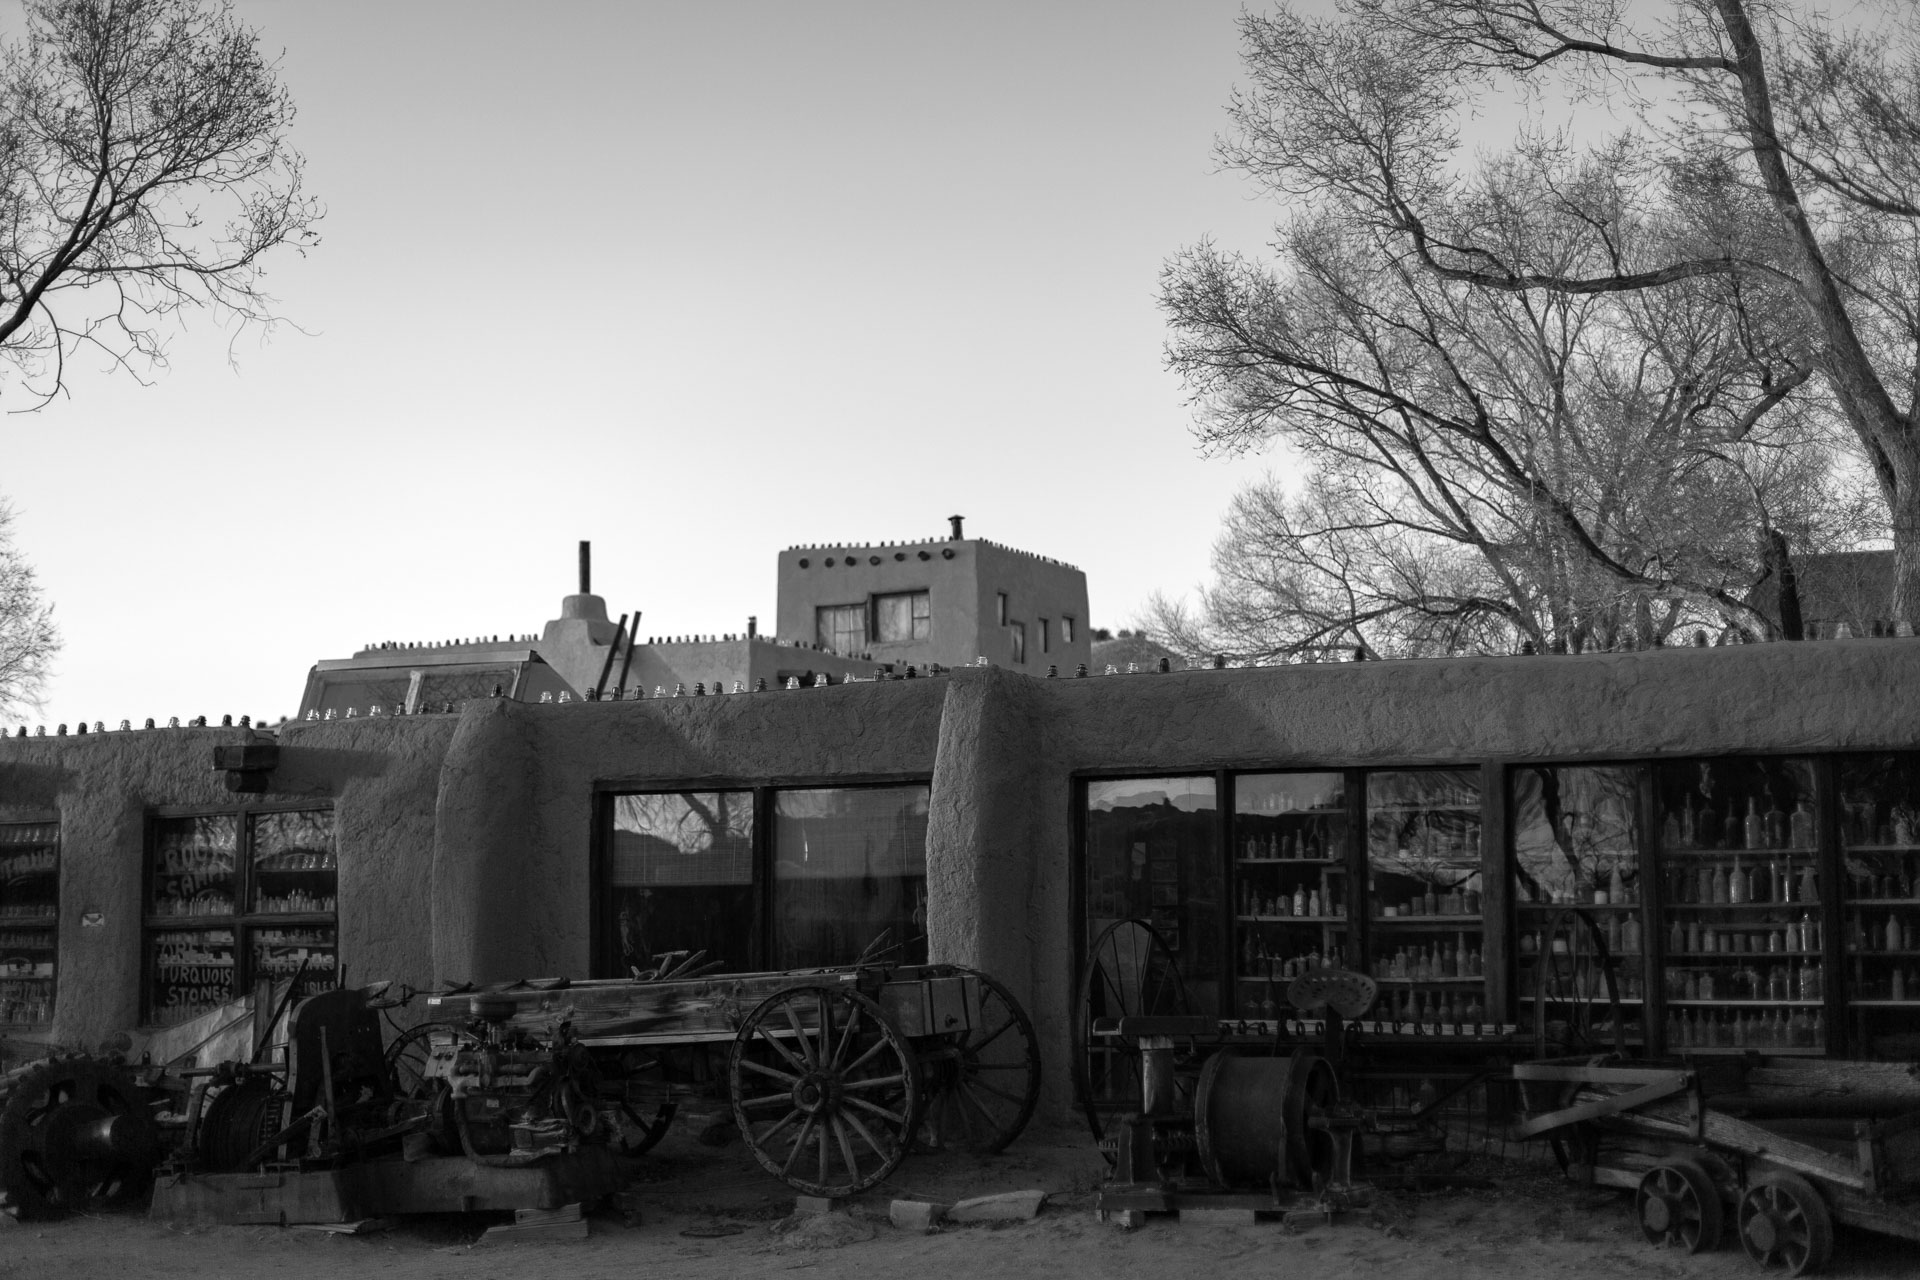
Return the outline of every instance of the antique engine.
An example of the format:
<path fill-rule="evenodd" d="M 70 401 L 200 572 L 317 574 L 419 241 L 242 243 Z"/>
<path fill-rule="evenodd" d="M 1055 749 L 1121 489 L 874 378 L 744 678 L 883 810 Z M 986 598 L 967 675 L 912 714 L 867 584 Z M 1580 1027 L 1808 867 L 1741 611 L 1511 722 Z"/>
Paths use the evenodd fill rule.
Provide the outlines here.
<path fill-rule="evenodd" d="M 512 1000 L 484 993 L 469 997 L 467 1027 L 441 1026 L 430 1035 L 428 1057 L 421 1076 L 426 1087 L 424 1135 L 435 1149 L 486 1164 L 520 1164 L 610 1140 L 617 1134 L 617 1118 L 606 1111 L 599 1078 L 588 1051 L 576 1042 L 567 1023 L 546 1034 L 509 1024 L 517 1006 Z"/>

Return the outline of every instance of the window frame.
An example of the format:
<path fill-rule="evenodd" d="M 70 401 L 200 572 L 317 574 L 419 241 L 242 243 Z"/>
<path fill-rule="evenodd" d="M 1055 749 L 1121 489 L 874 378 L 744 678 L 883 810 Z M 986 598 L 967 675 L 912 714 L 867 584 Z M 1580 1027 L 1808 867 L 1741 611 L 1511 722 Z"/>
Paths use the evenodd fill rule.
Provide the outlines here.
<path fill-rule="evenodd" d="M 930 589 L 922 587 L 903 591 L 875 592 L 869 598 L 869 619 L 867 629 L 871 644 L 911 644 L 931 641 L 932 620 L 931 616 Z M 880 624 L 883 602 L 904 598 L 909 601 L 908 610 L 909 634 L 905 637 L 894 638 L 884 635 Z"/>
<path fill-rule="evenodd" d="M 927 773 L 865 773 L 847 776 L 788 775 L 746 780 L 733 777 L 676 779 L 616 778 L 594 780 L 590 802 L 593 808 L 589 877 L 590 893 L 588 962 L 592 978 L 614 978 L 625 976 L 620 961 L 618 935 L 610 910 L 610 898 L 615 799 L 619 795 L 728 791 L 749 791 L 753 797 L 751 843 L 753 922 L 750 958 L 733 972 L 763 972 L 775 953 L 773 805 L 776 793 L 789 790 L 874 789 L 916 785 L 932 788 L 932 775 Z"/>
<path fill-rule="evenodd" d="M 1038 634 L 1040 645 L 1040 651 L 1043 656 L 1051 653 L 1049 620 L 1045 617 L 1039 617 L 1037 621 Z"/>
<path fill-rule="evenodd" d="M 868 642 L 868 601 L 858 601 L 849 603 L 815 606 L 815 641 L 823 650 L 845 656 L 856 656 L 864 650 Z M 855 644 L 850 648 L 840 648 L 838 638 L 842 633 L 837 630 L 831 633 L 835 638 L 833 643 L 829 643 L 822 624 L 828 614 L 846 614 L 857 620 L 858 632 Z"/>
<path fill-rule="evenodd" d="M 333 986 L 345 969 L 340 926 L 341 853 L 337 805 L 330 798 L 318 803 L 312 800 L 213 806 L 154 806 L 147 811 L 141 852 L 140 1013 L 142 1027 L 169 1025 L 156 1022 L 152 1008 L 154 939 L 161 934 L 228 930 L 234 934 L 234 973 L 230 1001 L 251 991 L 254 983 L 253 934 L 260 929 L 314 927 L 330 929 L 333 936 Z M 325 912 L 268 912 L 246 909 L 252 903 L 256 870 L 253 857 L 252 818 L 263 815 L 324 810 L 332 816 L 333 910 Z M 159 823 L 171 820 L 233 816 L 237 825 L 233 881 L 235 910 L 223 915 L 186 916 L 154 914 L 154 865 Z"/>
<path fill-rule="evenodd" d="M 52 956 L 52 970 L 46 979 L 46 1018 L 31 1021 L 0 1017 L 0 1029 L 10 1029 L 32 1033 L 43 1032 L 51 1026 L 58 1009 L 60 969 L 59 957 L 60 911 L 64 878 L 61 873 L 64 859 L 62 840 L 62 823 L 57 813 L 44 818 L 11 818 L 0 822 L 0 829 L 27 827 L 52 828 L 52 839 L 48 841 L 23 842 L 38 847 L 50 846 L 53 853 L 53 914 L 49 916 L 0 916 L 0 936 L 18 931 L 22 934 L 44 934 L 46 951 Z M 12 978 L 0 972 L 0 990 L 6 983 L 42 981 L 38 977 Z M 0 843 L 0 865 L 16 855 L 5 852 L 7 846 Z M 5 954 L 10 948 L 0 945 L 0 954 Z M 7 1007 L 6 1000 L 0 1000 L 0 1011 Z"/>
<path fill-rule="evenodd" d="M 1061 638 L 1063 644 L 1070 645 L 1074 643 L 1074 636 L 1075 620 L 1073 616 L 1063 614 L 1060 619 L 1061 627 Z"/>
<path fill-rule="evenodd" d="M 1012 622 L 1007 625 L 1010 636 L 1010 649 L 1012 661 L 1023 666 L 1027 660 L 1027 631 L 1025 622 Z"/>

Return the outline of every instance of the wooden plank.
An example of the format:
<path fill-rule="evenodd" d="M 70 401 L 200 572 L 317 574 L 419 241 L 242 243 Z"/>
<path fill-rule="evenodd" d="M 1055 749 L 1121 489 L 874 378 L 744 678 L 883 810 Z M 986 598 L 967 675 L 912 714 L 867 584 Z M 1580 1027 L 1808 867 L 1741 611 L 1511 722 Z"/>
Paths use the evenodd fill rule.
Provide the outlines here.
<path fill-rule="evenodd" d="M 1852 1160 L 1782 1136 L 1763 1127 L 1709 1109 L 1704 1118 L 1704 1132 L 1699 1139 L 1708 1144 L 1760 1158 L 1814 1178 L 1864 1192 L 1868 1181 Z M 1689 1142 L 1695 1141 L 1695 1121 L 1686 1105 L 1676 1101 L 1662 1101 L 1640 1109 L 1610 1116 L 1603 1122 L 1608 1127 Z"/>

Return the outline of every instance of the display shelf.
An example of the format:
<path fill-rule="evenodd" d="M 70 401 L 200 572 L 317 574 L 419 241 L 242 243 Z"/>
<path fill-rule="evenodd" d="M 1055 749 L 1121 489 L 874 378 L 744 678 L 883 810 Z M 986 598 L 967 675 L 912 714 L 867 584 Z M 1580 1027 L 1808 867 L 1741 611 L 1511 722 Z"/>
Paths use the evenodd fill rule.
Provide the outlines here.
<path fill-rule="evenodd" d="M 1346 869 L 1344 859 L 1296 857 L 1292 858 L 1282 857 L 1273 858 L 1240 856 L 1235 859 L 1236 865 L 1266 867 L 1271 866 L 1322 867 L 1330 870 L 1343 875 Z"/>
<path fill-rule="evenodd" d="M 1479 931 L 1484 928 L 1484 921 L 1478 916 L 1437 914 L 1433 915 L 1383 916 L 1371 914 L 1368 918 L 1369 924 L 1389 927 L 1426 928 L 1449 930 L 1460 929 Z"/>
<path fill-rule="evenodd" d="M 1793 1056 L 1817 1057 L 1826 1055 L 1827 1051 L 1824 1047 L 1788 1046 L 1781 1045 L 1749 1044 L 1720 1046 L 1670 1045 L 1668 1050 L 1681 1057 L 1745 1055 L 1756 1050 L 1764 1050 L 1767 1056 Z"/>
<path fill-rule="evenodd" d="M 1438 986 L 1457 985 L 1463 987 L 1478 987 L 1484 984 L 1484 975 L 1471 975 L 1463 977 L 1458 976 L 1423 978 L 1380 976 L 1373 980 L 1380 986 Z"/>
<path fill-rule="evenodd" d="M 1236 921 L 1247 923 L 1325 924 L 1344 926 L 1350 923 L 1349 918 L 1343 915 L 1236 915 Z"/>

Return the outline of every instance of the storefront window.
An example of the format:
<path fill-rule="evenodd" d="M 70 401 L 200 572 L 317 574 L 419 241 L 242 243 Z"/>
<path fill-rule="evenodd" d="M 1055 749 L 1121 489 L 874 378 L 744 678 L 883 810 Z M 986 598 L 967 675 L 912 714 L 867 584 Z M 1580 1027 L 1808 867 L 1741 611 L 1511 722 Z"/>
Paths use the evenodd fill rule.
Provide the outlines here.
<path fill-rule="evenodd" d="M 1549 1043 L 1564 1044 L 1573 1039 L 1644 1046 L 1646 923 L 1643 904 L 1645 843 L 1638 815 L 1640 770 L 1632 767 L 1516 766 L 1511 774 L 1511 827 L 1517 927 L 1517 1021 L 1523 1031 L 1543 1030 Z M 1545 1026 L 1534 1026 L 1538 1008 Z"/>
<path fill-rule="evenodd" d="M 329 809 L 246 811 L 154 819 L 150 832 L 145 1001 L 147 1022 L 164 1025 L 185 1021 L 244 993 L 256 978 L 299 979 L 297 997 L 337 985 L 337 870 L 333 812 Z"/>
<path fill-rule="evenodd" d="M 0 1026 L 40 1026 L 52 1021 L 54 1010 L 59 877 L 59 826 L 55 823 L 0 824 Z"/>
<path fill-rule="evenodd" d="M 620 974 L 631 975 L 657 969 L 658 958 L 672 952 L 705 953 L 701 964 L 719 962 L 724 971 L 745 971 L 754 968 L 753 793 L 747 790 L 616 795 L 613 799 L 613 825 L 607 872 L 607 920 Z"/>
<path fill-rule="evenodd" d="M 1823 1052 L 1826 1046 L 1823 895 L 1833 888 L 1823 883 L 1811 760 L 1754 758 L 1680 762 L 1659 765 L 1655 772 L 1664 947 L 1665 1041 L 1668 1051 L 1691 1054 Z"/>
<path fill-rule="evenodd" d="M 917 784 L 904 786 L 794 789 L 773 792 L 773 966 L 784 969 L 853 963 L 864 956 L 907 963 L 926 962 L 926 846 L 930 787 Z"/>
<path fill-rule="evenodd" d="M 1844 759 L 1839 766 L 1839 830 L 1842 855 L 1843 939 L 1850 1054 L 1910 1061 L 1920 1056 L 1920 755 L 1905 753 Z"/>
<path fill-rule="evenodd" d="M 1209 776 L 1089 781 L 1086 785 L 1086 946 L 1110 924 L 1131 918 L 1147 919 L 1174 954 L 1187 987 L 1202 1012 L 1217 1013 L 1223 969 L 1221 915 L 1224 887 L 1219 845 L 1219 807 L 1215 780 Z"/>
<path fill-rule="evenodd" d="M 1344 773 L 1244 774 L 1234 779 L 1233 857 L 1235 892 L 1234 1016 L 1267 1020 L 1287 1016 L 1286 989 L 1293 977 L 1325 967 L 1346 967 L 1350 942 L 1348 907 L 1349 842 Z"/>
<path fill-rule="evenodd" d="M 1371 772 L 1367 777 L 1368 970 L 1382 985 L 1375 1017 L 1444 1034 L 1475 1034 L 1488 1022 L 1483 908 L 1482 819 L 1479 772 L 1466 770 Z"/>

